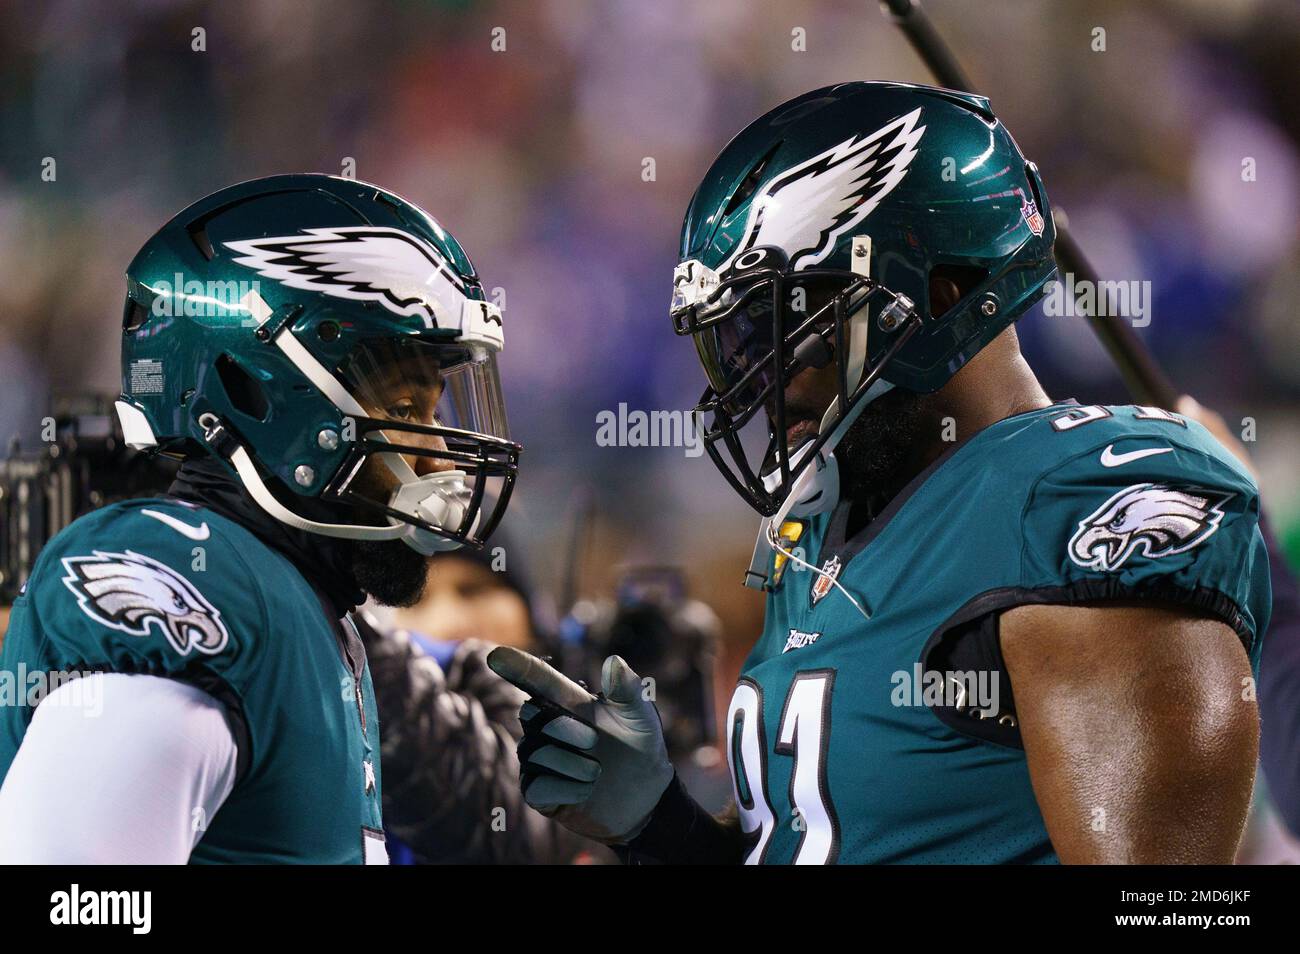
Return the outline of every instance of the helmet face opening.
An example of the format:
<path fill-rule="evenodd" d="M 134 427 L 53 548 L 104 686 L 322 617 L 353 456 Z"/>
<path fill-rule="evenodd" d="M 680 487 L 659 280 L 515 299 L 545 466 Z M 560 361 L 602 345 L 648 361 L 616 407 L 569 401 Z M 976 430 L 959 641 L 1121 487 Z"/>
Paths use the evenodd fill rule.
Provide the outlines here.
<path fill-rule="evenodd" d="M 347 504 L 381 525 L 397 519 L 444 540 L 481 547 L 503 514 L 515 480 L 519 448 L 510 441 L 495 351 L 479 342 L 439 342 L 407 337 L 363 339 L 344 360 L 337 375 L 365 414 L 344 419 L 351 453 L 321 497 Z M 492 501 L 491 513 L 482 513 L 484 501 Z"/>
<path fill-rule="evenodd" d="M 371 418 L 396 424 L 419 424 L 474 432 L 505 440 L 510 439 L 495 352 L 481 343 L 439 342 L 411 337 L 364 339 L 349 354 L 336 374 Z"/>
<path fill-rule="evenodd" d="M 519 447 L 512 443 L 440 426 L 402 425 L 364 417 L 356 421 L 357 438 L 335 479 L 322 490 L 320 499 L 349 505 L 379 526 L 397 521 L 438 539 L 423 538 L 419 549 L 427 553 L 455 547 L 439 545 L 438 541 L 478 548 L 483 546 L 503 516 L 517 477 Z M 411 466 L 412 460 L 437 465 L 434 471 L 422 474 Z M 414 479 L 400 479 L 409 472 Z"/>
<path fill-rule="evenodd" d="M 776 513 L 796 480 L 828 442 L 836 428 L 884 372 L 891 358 L 921 326 L 922 319 L 909 299 L 856 272 L 827 268 L 790 270 L 780 249 L 751 249 L 724 275 L 716 275 L 695 260 L 678 266 L 671 314 L 677 334 L 692 336 L 709 383 L 694 411 L 709 455 L 731 485 L 754 508 L 766 517 Z M 834 363 L 837 394 L 830 408 L 788 408 L 786 390 L 795 377 L 811 368 L 827 368 Z M 867 358 L 873 346 L 882 353 L 874 363 Z"/>

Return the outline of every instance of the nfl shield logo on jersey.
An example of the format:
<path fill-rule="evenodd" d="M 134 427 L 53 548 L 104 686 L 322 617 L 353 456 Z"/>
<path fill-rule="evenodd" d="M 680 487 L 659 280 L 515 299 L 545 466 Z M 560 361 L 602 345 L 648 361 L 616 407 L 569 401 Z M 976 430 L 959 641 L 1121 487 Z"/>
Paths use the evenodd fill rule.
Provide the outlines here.
<path fill-rule="evenodd" d="M 830 592 L 834 581 L 840 572 L 842 564 L 838 556 L 834 556 L 825 562 L 821 570 L 817 575 L 812 585 L 810 593 L 812 606 L 815 607 L 820 600 Z"/>

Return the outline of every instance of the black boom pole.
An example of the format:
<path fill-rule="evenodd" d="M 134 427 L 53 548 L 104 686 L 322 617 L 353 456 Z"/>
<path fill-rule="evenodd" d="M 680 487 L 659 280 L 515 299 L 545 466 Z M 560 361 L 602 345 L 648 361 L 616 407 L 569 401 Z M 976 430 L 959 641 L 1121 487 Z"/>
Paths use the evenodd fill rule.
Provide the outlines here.
<path fill-rule="evenodd" d="M 1139 402 L 1172 410 L 1180 394 L 1132 327 L 1115 315 L 1088 315 L 1088 320 L 1103 346 L 1117 366 L 1131 395 Z M 897 24 L 942 87 L 976 94 L 972 82 L 917 0 L 881 0 L 882 10 Z M 1055 256 L 1062 270 L 1073 274 L 1077 281 L 1089 281 L 1097 289 L 1098 276 L 1077 243 L 1062 222 L 1057 222 Z"/>

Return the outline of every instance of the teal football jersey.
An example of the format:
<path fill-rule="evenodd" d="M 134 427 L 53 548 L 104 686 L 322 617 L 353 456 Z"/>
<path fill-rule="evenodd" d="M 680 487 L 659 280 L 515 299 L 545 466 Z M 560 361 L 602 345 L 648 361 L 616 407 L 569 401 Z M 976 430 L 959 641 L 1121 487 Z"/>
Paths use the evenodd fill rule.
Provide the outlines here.
<path fill-rule="evenodd" d="M 385 860 L 381 815 L 381 782 L 377 714 L 363 647 L 350 622 L 333 620 L 322 599 L 290 561 L 238 524 L 210 510 L 170 499 L 119 502 L 80 518 L 45 545 L 23 594 L 15 602 L 0 658 L 0 671 L 21 696 L 0 707 L 0 779 L 8 772 L 40 697 L 21 698 L 25 686 L 40 685 L 46 674 L 125 673 L 172 677 L 204 690 L 224 704 L 238 748 L 238 777 L 226 801 L 211 818 L 195 817 L 194 824 L 203 832 L 190 858 L 194 863 L 360 863 Z"/>
<path fill-rule="evenodd" d="M 1237 633 L 1256 668 L 1271 605 L 1267 558 L 1260 530 L 1257 487 L 1242 466 L 1198 424 L 1154 408 L 1060 404 L 1000 421 L 950 449 L 906 487 L 858 535 L 846 538 L 847 507 L 781 528 L 792 552 L 827 575 L 822 576 L 781 557 L 771 561 L 765 630 L 744 665 L 727 717 L 729 759 L 750 863 L 1029 863 L 1056 861 L 1031 785 L 997 639 L 997 615 L 1015 605 L 1150 600 L 1221 620 Z"/>

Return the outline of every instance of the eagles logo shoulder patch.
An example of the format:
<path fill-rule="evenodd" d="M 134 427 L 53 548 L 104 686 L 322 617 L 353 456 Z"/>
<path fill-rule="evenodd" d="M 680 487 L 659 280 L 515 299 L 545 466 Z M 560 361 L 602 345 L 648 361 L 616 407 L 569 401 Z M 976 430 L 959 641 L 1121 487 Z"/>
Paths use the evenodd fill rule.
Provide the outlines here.
<path fill-rule="evenodd" d="M 91 556 L 63 557 L 62 562 L 68 574 L 62 581 L 77 598 L 81 611 L 98 623 L 135 636 L 146 637 L 153 625 L 183 657 L 193 651 L 214 656 L 227 646 L 229 635 L 220 613 L 188 580 L 161 562 L 129 550 L 123 553 L 94 550 Z"/>
<path fill-rule="evenodd" d="M 1235 495 L 1231 493 L 1191 487 L 1181 489 L 1158 483 L 1140 483 L 1128 487 L 1115 494 L 1079 524 L 1068 545 L 1068 555 L 1073 562 L 1086 569 L 1104 572 L 1116 571 L 1135 553 L 1154 559 L 1185 552 L 1205 542 L 1218 528 L 1224 516 L 1223 505 Z"/>

